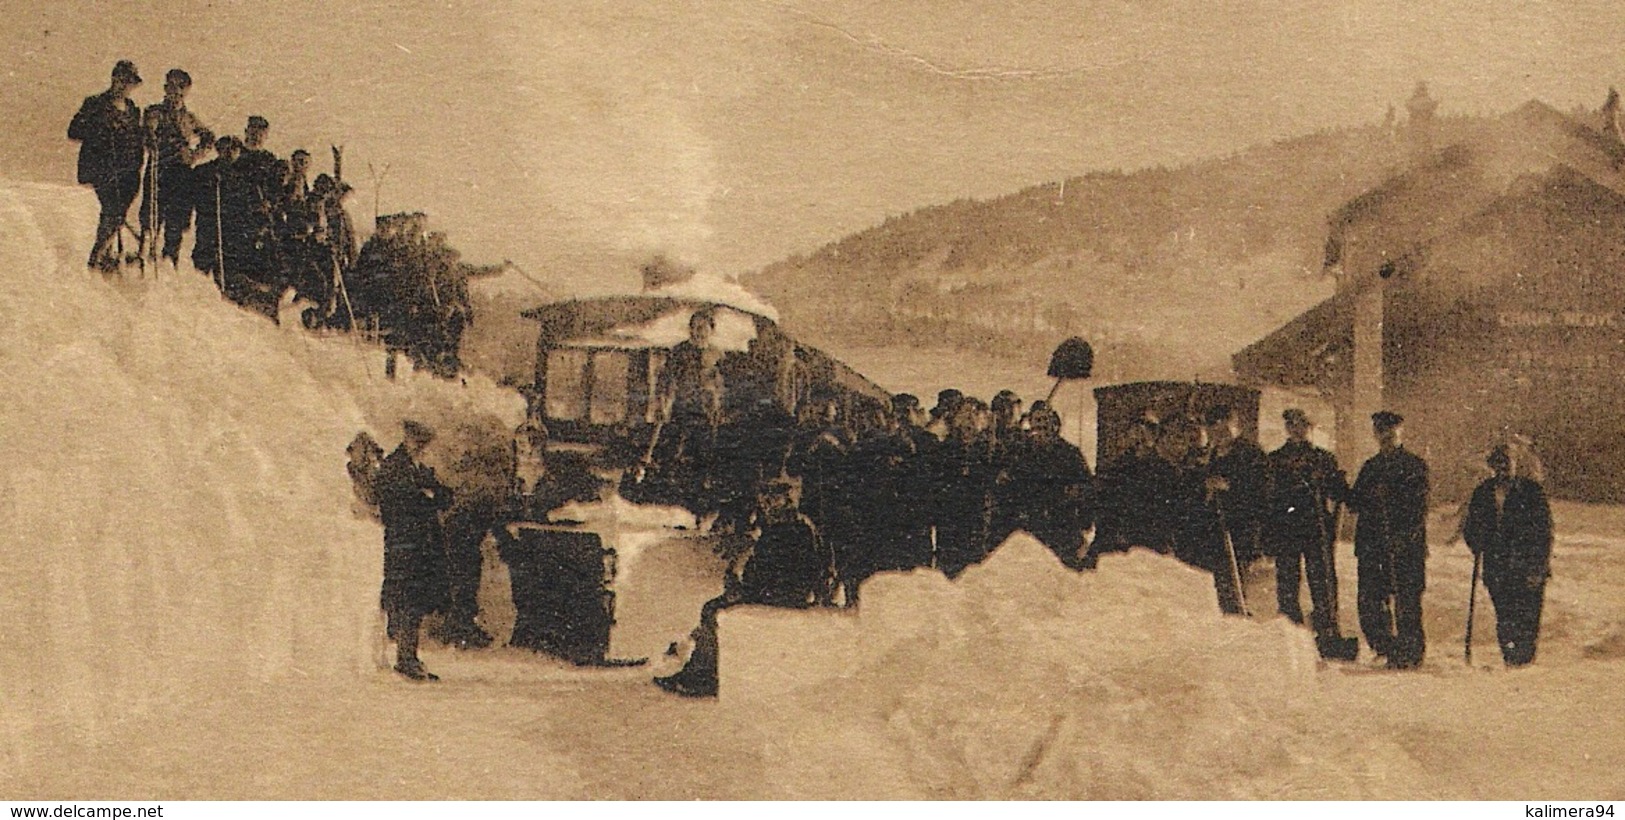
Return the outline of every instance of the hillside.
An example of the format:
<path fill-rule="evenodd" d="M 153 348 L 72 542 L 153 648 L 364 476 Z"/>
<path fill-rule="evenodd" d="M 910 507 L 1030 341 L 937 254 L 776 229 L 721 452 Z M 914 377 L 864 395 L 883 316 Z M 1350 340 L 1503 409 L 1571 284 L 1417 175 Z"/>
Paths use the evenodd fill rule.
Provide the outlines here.
<path fill-rule="evenodd" d="M 748 275 L 743 281 L 779 306 L 790 329 L 839 352 L 843 345 L 949 346 L 1041 359 L 1064 337 L 1081 334 L 1097 346 L 1098 374 L 1106 378 L 1190 377 L 1228 371 L 1227 356 L 1328 295 L 1332 284 L 1320 274 L 1329 213 L 1400 169 L 1407 152 L 1406 129 L 1372 126 L 1294 138 L 1183 168 L 1094 173 L 984 201 L 968 200 L 926 207 Z M 1438 140 L 1448 141 L 1476 125 L 1476 118 L 1441 120 Z"/>

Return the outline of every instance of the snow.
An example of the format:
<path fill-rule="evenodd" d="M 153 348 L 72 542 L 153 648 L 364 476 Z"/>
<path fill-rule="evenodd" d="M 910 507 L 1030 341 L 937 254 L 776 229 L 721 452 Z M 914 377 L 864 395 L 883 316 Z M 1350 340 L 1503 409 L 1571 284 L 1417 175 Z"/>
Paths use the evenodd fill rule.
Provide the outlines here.
<path fill-rule="evenodd" d="M 96 207 L 88 191 L 0 182 L 0 360 L 8 381 L 0 400 L 0 574 L 0 795 L 45 798 L 966 798 L 1593 798 L 1625 789 L 1625 600 L 1625 509 L 1562 504 L 1543 642 L 1534 667 L 1509 672 L 1498 663 L 1489 598 L 1481 590 L 1473 668 L 1460 656 L 1471 562 L 1464 547 L 1444 543 L 1453 522 L 1437 519 L 1425 604 L 1429 659 L 1415 674 L 1319 662 L 1307 633 L 1275 617 L 1267 572 L 1250 584 L 1254 618 L 1219 617 L 1210 580 L 1168 559 L 1144 553 L 1107 556 L 1095 574 L 1075 575 L 1020 534 L 956 583 L 929 572 L 887 574 L 871 580 L 857 609 L 808 612 L 736 608 L 721 616 L 722 696 L 717 701 L 684 701 L 649 686 L 665 643 L 682 639 L 716 585 L 716 561 L 681 513 L 608 501 L 570 513 L 612 533 L 624 581 L 615 655 L 657 655 L 650 668 L 580 669 L 514 649 L 461 652 L 428 645 L 423 656 L 443 681 L 416 685 L 389 674 L 376 604 L 382 555 L 378 525 L 352 515 L 343 447 L 360 428 L 393 447 L 402 417 L 422 418 L 445 431 L 442 447 L 510 428 L 522 409 L 516 396 L 475 378 L 466 385 L 415 375 L 385 382 L 379 351 L 281 326 L 223 304 L 195 272 L 165 270 L 157 280 L 108 283 L 80 266 Z M 1354 634 L 1354 562 L 1347 543 L 1340 545 L 1344 631 Z M 493 561 L 482 596 L 500 638 L 504 574 Z"/>
<path fill-rule="evenodd" d="M 763 298 L 740 285 L 736 280 L 712 273 L 700 272 L 686 279 L 657 288 L 643 291 L 646 295 L 659 296 L 696 301 L 705 301 L 725 305 L 777 321 L 779 312 Z"/>

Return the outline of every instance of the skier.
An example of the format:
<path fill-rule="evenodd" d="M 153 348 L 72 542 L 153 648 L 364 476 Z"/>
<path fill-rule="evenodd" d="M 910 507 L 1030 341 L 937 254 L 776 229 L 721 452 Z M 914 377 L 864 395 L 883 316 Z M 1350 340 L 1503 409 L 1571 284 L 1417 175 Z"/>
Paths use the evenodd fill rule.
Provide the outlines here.
<path fill-rule="evenodd" d="M 1265 521 L 1265 540 L 1268 552 L 1274 556 L 1277 582 L 1277 603 L 1279 612 L 1300 626 L 1305 621 L 1299 600 L 1303 576 L 1307 574 L 1312 610 L 1310 621 L 1322 657 L 1353 660 L 1348 642 L 1354 642 L 1353 650 L 1357 653 L 1357 639 L 1343 639 L 1338 622 L 1338 586 L 1334 550 L 1337 522 L 1337 505 L 1346 501 L 1349 490 L 1346 479 L 1333 454 L 1310 443 L 1308 437 L 1312 425 L 1306 413 L 1294 407 L 1282 412 L 1289 441 L 1269 455 L 1270 480 Z"/>
<path fill-rule="evenodd" d="M 142 227 L 154 243 L 162 232 L 162 255 L 174 264 L 178 264 L 180 245 L 184 234 L 189 228 L 196 195 L 192 167 L 213 148 L 215 137 L 186 106 L 185 99 L 192 84 L 190 75 L 179 68 L 166 72 L 164 100 L 146 108 L 144 119 L 149 165 L 142 205 Z"/>
<path fill-rule="evenodd" d="M 1498 639 L 1504 662 L 1509 666 L 1525 666 L 1535 659 L 1546 583 L 1549 577 L 1553 533 L 1551 511 L 1544 491 L 1538 482 L 1519 475 L 1515 449 L 1503 444 L 1491 451 L 1486 462 L 1495 474 L 1474 489 L 1462 531 L 1470 549 L 1483 563 L 1483 577 L 1496 611 Z"/>
<path fill-rule="evenodd" d="M 131 61 L 119 61 L 112 70 L 110 87 L 104 92 L 86 98 L 69 126 L 67 137 L 81 143 L 77 166 L 77 182 L 92 186 L 101 205 L 96 237 L 86 264 L 105 273 L 116 270 L 121 261 L 114 252 L 115 241 L 126 222 L 128 210 L 140 188 L 141 170 L 145 152 L 140 110 L 130 98 L 130 91 L 143 82 Z"/>
<path fill-rule="evenodd" d="M 1429 490 L 1428 468 L 1424 460 L 1403 448 L 1403 416 L 1385 410 L 1372 415 L 1374 434 L 1379 444 L 1379 452 L 1364 463 L 1350 494 L 1349 505 L 1357 515 L 1356 546 L 1359 615 L 1361 627 L 1374 654 L 1386 658 L 1390 668 L 1405 669 L 1420 666 L 1425 654 L 1422 606 L 1427 556 L 1426 525 Z"/>
<path fill-rule="evenodd" d="M 444 535 L 439 514 L 451 504 L 451 492 L 420 459 L 434 437 L 430 428 L 414 421 L 403 423 L 403 442 L 385 459 L 377 475 L 376 490 L 384 526 L 384 575 L 380 602 L 388 617 L 388 635 L 397 643 L 396 671 L 413 680 L 438 680 L 418 659 L 419 628 L 424 617 L 445 607 L 447 592 Z"/>
<path fill-rule="evenodd" d="M 834 557 L 821 542 L 812 523 L 798 511 L 795 482 L 781 479 L 765 483 L 760 492 L 761 515 L 760 528 L 749 558 L 737 582 L 727 581 L 723 594 L 707 602 L 701 609 L 700 623 L 693 632 L 693 651 L 679 673 L 654 679 L 655 684 L 668 691 L 688 697 L 716 697 L 719 689 L 720 649 L 717 634 L 717 614 L 724 609 L 749 603 L 788 608 L 806 608 L 827 597 Z"/>
<path fill-rule="evenodd" d="M 194 171 L 196 197 L 193 204 L 195 216 L 196 236 L 192 254 L 193 263 L 197 270 L 223 282 L 222 264 L 226 255 L 223 243 L 228 232 L 235 237 L 241 221 L 236 212 L 240 207 L 240 195 L 236 194 L 235 165 L 241 152 L 241 142 L 228 135 L 215 140 L 215 158 L 201 164 Z M 232 227 L 227 230 L 228 218 Z"/>

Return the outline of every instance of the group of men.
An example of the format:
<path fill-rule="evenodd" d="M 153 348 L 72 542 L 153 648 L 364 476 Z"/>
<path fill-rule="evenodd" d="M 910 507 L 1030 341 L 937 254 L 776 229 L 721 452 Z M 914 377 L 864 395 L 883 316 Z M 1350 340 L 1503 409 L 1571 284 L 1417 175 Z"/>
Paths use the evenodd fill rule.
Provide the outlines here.
<path fill-rule="evenodd" d="M 334 284 L 357 257 L 356 234 L 342 204 L 350 189 L 342 180 L 339 151 L 334 149 L 335 173 L 310 179 L 310 154 L 301 148 L 284 161 L 265 147 L 271 124 L 262 116 L 249 116 L 242 136 L 216 136 L 185 104 L 193 80 L 185 70 L 171 69 L 165 75 L 163 99 L 141 111 L 129 96 L 143 80 L 132 62 L 120 61 L 113 69 L 109 89 L 85 99 L 67 131 L 69 138 L 80 142 L 77 181 L 95 188 L 101 208 L 98 227 L 87 265 L 108 273 L 142 252 L 122 249 L 129 208 L 141 194 L 138 243 L 178 265 L 184 235 L 196 224 L 192 261 L 197 269 L 211 276 L 229 298 L 273 315 L 282 295 L 290 286 L 327 316 L 334 311 Z"/>

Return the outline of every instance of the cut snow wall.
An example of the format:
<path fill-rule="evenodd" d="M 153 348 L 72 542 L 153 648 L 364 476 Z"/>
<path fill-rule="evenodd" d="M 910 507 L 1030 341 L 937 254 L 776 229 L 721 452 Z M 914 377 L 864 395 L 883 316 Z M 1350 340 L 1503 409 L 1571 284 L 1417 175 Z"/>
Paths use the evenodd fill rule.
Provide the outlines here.
<path fill-rule="evenodd" d="M 352 511 L 344 448 L 358 430 L 368 429 L 388 450 L 399 441 L 400 419 L 411 417 L 450 428 L 454 420 L 491 419 L 509 429 L 522 418 L 523 401 L 483 380 L 464 385 L 415 374 L 384 380 L 382 352 L 345 337 L 318 337 L 239 309 L 220 299 L 209 281 L 188 267 L 108 282 L 82 265 L 96 221 L 96 201 L 88 190 L 0 182 L 0 369 L 5 379 L 0 404 L 0 575 L 8 580 L 0 601 L 0 764 L 19 762 L 36 739 L 65 730 L 93 735 L 160 704 L 213 699 L 255 681 L 330 682 L 355 678 L 375 668 L 382 649 L 378 596 L 382 559 L 381 528 Z"/>

